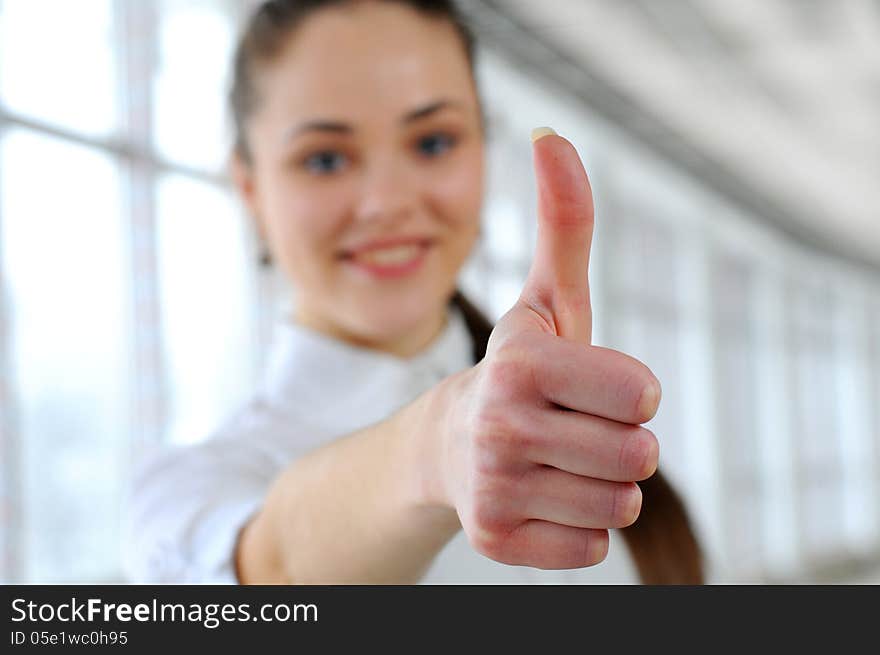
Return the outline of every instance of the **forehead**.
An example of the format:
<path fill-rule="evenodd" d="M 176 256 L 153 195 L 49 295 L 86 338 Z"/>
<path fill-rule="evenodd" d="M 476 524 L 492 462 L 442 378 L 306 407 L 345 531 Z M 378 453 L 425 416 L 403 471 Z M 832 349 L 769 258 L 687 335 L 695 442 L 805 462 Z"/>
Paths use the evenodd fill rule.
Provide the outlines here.
<path fill-rule="evenodd" d="M 440 96 L 475 105 L 476 99 L 472 75 L 463 44 L 453 25 L 449 21 L 422 14 L 401 4 L 389 2 L 365 2 L 343 7 L 321 10 L 308 17 L 297 29 L 279 58 L 263 72 L 261 84 L 264 114 L 270 119 L 289 121 L 293 117 L 310 116 L 347 117 L 351 119 L 384 117 L 396 121 L 402 113 Z"/>

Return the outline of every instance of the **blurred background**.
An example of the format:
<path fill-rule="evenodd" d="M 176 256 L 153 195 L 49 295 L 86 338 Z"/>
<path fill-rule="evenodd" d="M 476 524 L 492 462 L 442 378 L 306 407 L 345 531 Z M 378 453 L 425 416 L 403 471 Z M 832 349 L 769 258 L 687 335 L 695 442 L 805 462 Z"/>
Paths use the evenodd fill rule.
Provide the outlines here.
<path fill-rule="evenodd" d="M 683 494 L 708 553 L 713 582 L 879 583 L 880 564 L 880 4 L 875 0 L 462 0 L 480 39 L 480 82 L 490 121 L 490 177 L 482 240 L 463 273 L 461 286 L 494 320 L 511 306 L 526 278 L 535 239 L 535 194 L 529 134 L 532 127 L 549 124 L 575 143 L 591 175 L 598 207 L 592 271 L 596 343 L 629 352 L 646 362 L 664 384 L 664 401 L 651 426 L 662 442 L 661 464 Z M 246 12 L 256 3 L 228 0 L 0 0 L 0 582 L 124 582 L 119 557 L 122 503 L 134 461 L 156 443 L 197 443 L 247 399 L 259 377 L 277 307 L 289 296 L 283 280 L 258 266 L 258 242 L 224 171 L 231 136 L 225 101 L 231 52 Z"/>

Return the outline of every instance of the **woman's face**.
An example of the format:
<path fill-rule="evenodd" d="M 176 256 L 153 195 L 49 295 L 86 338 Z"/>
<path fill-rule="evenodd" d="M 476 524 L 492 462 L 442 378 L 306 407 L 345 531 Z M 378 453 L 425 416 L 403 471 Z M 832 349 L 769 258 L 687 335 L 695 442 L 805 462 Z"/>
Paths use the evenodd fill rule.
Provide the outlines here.
<path fill-rule="evenodd" d="M 433 336 L 445 316 L 445 304 L 456 285 L 457 275 L 478 237 L 483 185 L 483 141 L 479 103 L 465 50 L 452 25 L 391 2 L 371 2 L 317 11 L 294 32 L 282 56 L 262 71 L 256 83 L 261 102 L 247 129 L 253 164 L 236 172 L 238 183 L 277 264 L 295 287 L 298 321 L 359 343 L 400 352 L 417 350 Z"/>

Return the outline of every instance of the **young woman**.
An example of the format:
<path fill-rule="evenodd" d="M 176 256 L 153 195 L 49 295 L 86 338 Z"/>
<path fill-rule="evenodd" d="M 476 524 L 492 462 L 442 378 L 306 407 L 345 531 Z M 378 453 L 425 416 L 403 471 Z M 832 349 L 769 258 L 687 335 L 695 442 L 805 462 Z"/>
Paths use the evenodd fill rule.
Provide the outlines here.
<path fill-rule="evenodd" d="M 539 195 L 538 240 L 534 261 L 520 299 L 493 327 L 457 289 L 457 277 L 479 235 L 484 173 L 484 122 L 474 76 L 474 39 L 451 0 L 276 0 L 263 3 L 250 20 L 236 54 L 231 102 L 237 133 L 231 172 L 270 256 L 295 289 L 294 311 L 279 324 L 265 379 L 250 403 L 205 443 L 156 458 L 138 475 L 132 504 L 129 566 L 133 579 L 164 582 L 325 583 L 496 582 L 555 581 L 551 570 L 588 568 L 606 559 L 611 531 L 622 531 L 633 566 L 643 582 L 701 583 L 701 557 L 683 506 L 657 471 L 658 441 L 642 424 L 655 414 L 660 398 L 660 384 L 645 365 L 622 353 L 592 346 L 588 270 L 594 207 L 587 176 L 572 145 L 548 129 L 532 135 Z"/>

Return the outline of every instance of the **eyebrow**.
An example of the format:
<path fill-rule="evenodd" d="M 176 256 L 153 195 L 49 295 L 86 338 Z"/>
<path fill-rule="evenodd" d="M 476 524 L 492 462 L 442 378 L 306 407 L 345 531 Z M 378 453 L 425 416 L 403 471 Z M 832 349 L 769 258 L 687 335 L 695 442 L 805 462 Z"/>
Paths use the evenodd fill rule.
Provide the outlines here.
<path fill-rule="evenodd" d="M 444 109 L 463 109 L 460 102 L 448 100 L 438 100 L 423 107 L 415 110 L 405 115 L 401 122 L 405 125 L 430 116 Z"/>
<path fill-rule="evenodd" d="M 284 140 L 287 141 L 304 132 L 315 131 L 342 134 L 350 134 L 355 130 L 351 125 L 343 122 L 322 120 L 314 120 L 289 128 L 284 135 Z M 428 117 L 445 109 L 461 109 L 462 106 L 460 102 L 449 100 L 439 100 L 409 112 L 401 118 L 401 124 L 406 125 Z"/>

